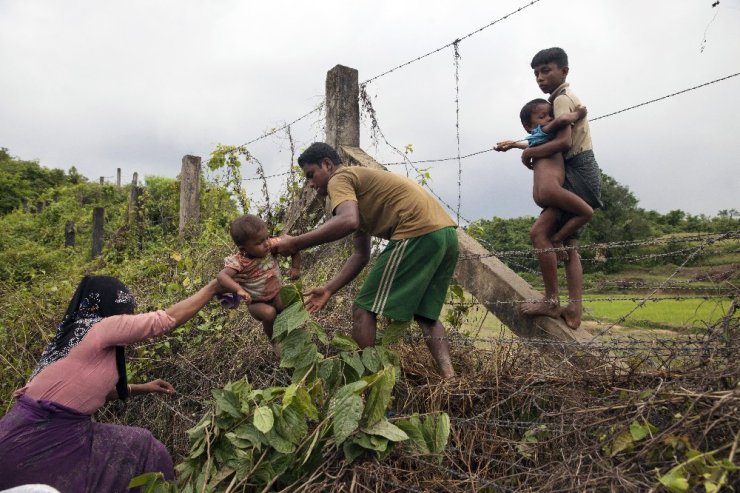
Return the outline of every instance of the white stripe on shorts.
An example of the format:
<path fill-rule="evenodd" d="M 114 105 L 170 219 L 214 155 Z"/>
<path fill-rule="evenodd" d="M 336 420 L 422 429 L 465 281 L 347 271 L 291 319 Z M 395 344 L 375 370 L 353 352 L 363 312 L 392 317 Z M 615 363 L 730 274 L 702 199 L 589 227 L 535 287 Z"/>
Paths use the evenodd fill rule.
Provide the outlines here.
<path fill-rule="evenodd" d="M 387 301 L 394 278 L 402 259 L 409 240 L 405 239 L 398 242 L 392 252 L 383 272 L 371 311 L 381 316 Z"/>

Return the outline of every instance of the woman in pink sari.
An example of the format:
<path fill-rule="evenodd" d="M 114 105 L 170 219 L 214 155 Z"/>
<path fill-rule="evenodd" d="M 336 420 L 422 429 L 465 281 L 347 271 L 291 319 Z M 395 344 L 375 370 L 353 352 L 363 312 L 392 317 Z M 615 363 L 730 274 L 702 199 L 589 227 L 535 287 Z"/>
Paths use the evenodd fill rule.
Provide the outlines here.
<path fill-rule="evenodd" d="M 16 392 L 17 402 L 0 421 L 0 490 L 23 484 L 42 483 L 55 487 L 63 493 L 94 492 L 126 492 L 130 479 L 146 472 L 160 472 L 170 480 L 174 475 L 171 457 L 164 445 L 144 428 L 96 423 L 90 418 L 108 399 L 117 398 L 125 400 L 131 394 L 157 392 L 174 394 L 174 387 L 162 380 L 137 385 L 127 383 L 124 355 L 124 346 L 162 335 L 192 318 L 217 293 L 217 284 L 214 280 L 186 299 L 164 310 L 134 315 L 134 300 L 127 287 L 115 278 L 107 276 L 86 276 L 79 285 L 53 340 L 45 350 L 27 385 Z"/>

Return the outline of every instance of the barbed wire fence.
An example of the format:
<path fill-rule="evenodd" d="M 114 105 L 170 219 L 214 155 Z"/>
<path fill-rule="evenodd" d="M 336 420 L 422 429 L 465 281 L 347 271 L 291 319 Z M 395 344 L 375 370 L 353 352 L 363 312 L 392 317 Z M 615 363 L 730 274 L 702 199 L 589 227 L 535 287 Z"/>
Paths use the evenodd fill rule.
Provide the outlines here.
<path fill-rule="evenodd" d="M 327 460 L 326 472 L 347 482 L 347 473 L 360 484 L 371 485 L 381 481 L 386 491 L 520 491 L 524 488 L 555 491 L 644 490 L 656 487 L 656 467 L 665 472 L 674 465 L 680 451 L 670 444 L 685 438 L 702 451 L 730 445 L 734 454 L 740 432 L 737 353 L 740 331 L 736 310 L 739 289 L 735 270 L 726 277 L 677 279 L 697 259 L 738 253 L 739 230 L 714 233 L 579 245 L 579 252 L 614 252 L 606 261 L 647 262 L 674 257 L 676 266 L 662 281 L 606 280 L 584 285 L 584 290 L 596 293 L 582 299 L 588 315 L 590 303 L 632 303 L 622 314 L 593 327 L 598 344 L 515 337 L 505 329 L 480 331 L 488 311 L 484 305 L 529 303 L 541 300 L 449 300 L 445 309 L 483 313 L 478 328 L 453 327 L 446 337 L 461 375 L 458 380 L 440 383 L 427 356 L 416 349 L 428 339 L 412 330 L 395 346 L 402 356 L 402 378 L 398 381 L 394 412 L 396 417 L 442 410 L 450 414 L 453 428 L 448 449 L 438 459 L 402 453 L 391 463 L 368 460 L 349 471 Z M 542 1 L 536 0 L 443 46 L 376 75 L 361 84 L 360 102 L 374 142 L 386 145 L 402 159 L 385 166 L 403 165 L 421 177 L 421 164 L 456 162 L 458 174 L 457 205 L 449 204 L 426 182 L 422 183 L 460 222 L 473 223 L 461 214 L 463 165 L 466 159 L 493 151 L 488 149 L 462 155 L 460 131 L 460 42 Z M 179 391 L 174 399 L 155 396 L 122 409 L 111 406 L 104 413 L 107 420 L 124 422 L 131 420 L 152 430 L 179 456 L 186 455 L 190 445 L 182 424 L 194 425 L 211 403 L 211 389 L 245 376 L 257 387 L 290 384 L 289 375 L 279 367 L 261 334 L 261 328 L 244 313 L 229 320 L 230 329 L 205 333 L 202 349 L 192 350 L 182 343 L 183 334 L 169 336 L 167 352 L 157 343 L 139 345 L 137 355 L 151 364 L 150 376 L 167 378 Z M 415 160 L 389 141 L 381 129 L 367 87 L 373 82 L 450 47 L 454 56 L 456 156 Z M 675 302 L 697 303 L 710 304 L 710 319 L 697 316 L 670 335 L 644 337 L 637 330 L 626 335 L 612 333 L 646 305 Z M 268 175 L 259 158 L 254 158 L 258 176 L 243 178 L 243 182 L 262 181 L 266 209 L 270 210 L 280 193 L 269 190 L 267 179 L 282 178 L 296 184 L 295 154 L 302 142 L 294 133 L 297 123 L 322 115 L 323 102 L 304 114 L 243 143 L 243 148 L 272 137 L 280 147 L 287 144 L 291 162 Z M 543 252 L 569 250 L 565 248 L 498 251 L 481 239 L 489 254 L 461 257 L 461 261 L 495 256 L 517 269 L 537 276 L 539 272 L 525 264 Z M 350 332 L 347 320 L 355 285 L 318 320 L 329 334 Z M 614 451 L 616 438 L 634 422 L 651 424 L 658 428 L 640 443 L 633 442 L 630 455 Z M 734 74 L 593 118 L 592 122 L 686 93 L 740 75 Z M 596 363 L 587 369 L 573 364 L 567 356 L 588 350 Z M 341 491 L 341 481 L 302 485 L 305 491 Z M 339 259 L 334 259 L 319 275 L 325 276 L 339 268 Z M 229 179 L 214 173 L 207 178 L 221 187 Z M 666 247 L 667 251 L 633 253 L 634 248 Z M 665 451 L 665 456 L 643 461 L 651 449 Z M 162 223 L 175 224 L 178 218 L 162 215 Z M 628 295 L 603 294 L 606 290 L 631 291 Z M 596 257 L 583 259 L 590 263 L 604 262 Z M 223 358 L 224 347 L 231 350 L 230 358 Z M 334 354 L 331 348 L 323 348 L 327 356 Z"/>

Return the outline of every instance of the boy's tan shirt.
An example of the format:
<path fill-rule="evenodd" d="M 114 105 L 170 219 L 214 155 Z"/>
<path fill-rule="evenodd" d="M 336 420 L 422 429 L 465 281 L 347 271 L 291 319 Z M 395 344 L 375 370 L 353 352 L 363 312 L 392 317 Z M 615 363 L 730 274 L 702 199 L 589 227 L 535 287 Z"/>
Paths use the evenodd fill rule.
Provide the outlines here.
<path fill-rule="evenodd" d="M 387 171 L 356 167 L 343 166 L 333 174 L 328 184 L 328 193 L 332 212 L 344 201 L 357 201 L 360 217 L 360 229 L 375 237 L 397 240 L 418 237 L 449 226 L 455 226 L 454 222 L 437 201 L 417 183 L 406 177 Z"/>
<path fill-rule="evenodd" d="M 551 93 L 549 100 L 553 105 L 554 116 L 557 117 L 561 114 L 574 111 L 577 105 L 582 105 L 580 101 L 570 88 L 567 82 L 561 85 Z M 575 123 L 572 129 L 572 144 L 565 156 L 565 160 L 585 151 L 593 149 L 589 126 L 587 118 L 583 118 Z"/>

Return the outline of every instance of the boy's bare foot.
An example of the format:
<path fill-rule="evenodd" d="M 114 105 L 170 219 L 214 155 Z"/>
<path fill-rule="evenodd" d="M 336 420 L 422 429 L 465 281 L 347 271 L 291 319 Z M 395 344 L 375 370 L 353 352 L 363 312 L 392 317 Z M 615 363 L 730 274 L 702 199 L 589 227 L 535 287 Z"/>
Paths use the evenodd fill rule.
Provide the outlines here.
<path fill-rule="evenodd" d="M 543 298 L 542 300 L 531 302 L 525 302 L 519 305 L 519 310 L 522 315 L 529 316 L 547 316 L 553 318 L 557 318 L 561 316 L 561 309 L 558 300 Z"/>
<path fill-rule="evenodd" d="M 558 261 L 565 262 L 569 259 L 569 254 L 568 250 L 565 250 L 563 242 L 559 242 L 553 241 L 552 244 L 556 254 Z"/>
<path fill-rule="evenodd" d="M 560 315 L 563 319 L 568 327 L 574 330 L 580 326 L 581 322 L 581 311 L 580 306 L 574 306 L 572 303 L 563 308 Z"/>

